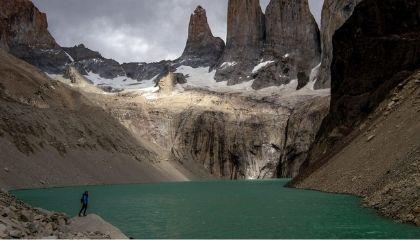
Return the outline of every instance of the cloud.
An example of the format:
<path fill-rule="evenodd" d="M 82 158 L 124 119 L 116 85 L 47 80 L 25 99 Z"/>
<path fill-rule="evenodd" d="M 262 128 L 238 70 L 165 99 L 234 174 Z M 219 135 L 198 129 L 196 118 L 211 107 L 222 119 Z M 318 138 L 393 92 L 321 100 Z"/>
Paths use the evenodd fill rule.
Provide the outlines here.
<path fill-rule="evenodd" d="M 93 50 L 99 51 L 103 56 L 114 59 L 120 62 L 143 61 L 149 62 L 175 58 L 181 55 L 187 37 L 189 17 L 197 5 L 201 5 L 207 10 L 208 20 L 214 35 L 225 39 L 226 33 L 226 22 L 227 0 L 68 0 L 64 1 L 50 0 L 33 0 L 36 6 L 42 11 L 47 13 L 50 31 L 60 45 L 65 46 L 72 46 L 82 43 Z M 323 0 L 309 0 L 315 17 L 319 20 Z M 267 5 L 269 0 L 260 0 L 263 10 Z"/>

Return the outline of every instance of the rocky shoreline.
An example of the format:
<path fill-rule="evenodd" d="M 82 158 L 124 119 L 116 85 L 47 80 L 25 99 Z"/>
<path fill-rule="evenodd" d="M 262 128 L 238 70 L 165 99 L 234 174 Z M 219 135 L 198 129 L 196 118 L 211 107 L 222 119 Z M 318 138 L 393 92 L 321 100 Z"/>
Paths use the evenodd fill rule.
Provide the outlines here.
<path fill-rule="evenodd" d="M 20 238 L 29 239 L 27 238 L 80 239 L 102 239 L 127 238 L 123 233 L 102 219 L 98 216 L 92 214 L 84 218 L 70 218 L 65 214 L 32 207 L 16 198 L 8 193 L 1 191 L 0 194 L 0 238 L 5 239 Z"/>

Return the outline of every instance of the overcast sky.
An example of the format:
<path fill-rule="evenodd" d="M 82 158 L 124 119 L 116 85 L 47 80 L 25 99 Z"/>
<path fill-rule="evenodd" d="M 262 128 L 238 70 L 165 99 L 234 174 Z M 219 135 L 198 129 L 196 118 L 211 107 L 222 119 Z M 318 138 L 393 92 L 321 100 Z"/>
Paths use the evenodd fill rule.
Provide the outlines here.
<path fill-rule="evenodd" d="M 36 6 L 43 12 L 47 13 L 50 31 L 61 46 L 73 46 L 83 42 L 88 48 L 98 51 L 105 57 L 114 59 L 121 62 L 144 61 L 148 62 L 166 59 L 173 59 L 181 55 L 187 38 L 189 17 L 197 5 L 201 5 L 206 9 L 209 23 L 214 35 L 226 39 L 226 31 L 227 0 L 64 0 L 33 0 Z M 323 0 L 309 0 L 313 14 L 319 23 Z M 261 0 L 263 11 L 270 0 Z"/>

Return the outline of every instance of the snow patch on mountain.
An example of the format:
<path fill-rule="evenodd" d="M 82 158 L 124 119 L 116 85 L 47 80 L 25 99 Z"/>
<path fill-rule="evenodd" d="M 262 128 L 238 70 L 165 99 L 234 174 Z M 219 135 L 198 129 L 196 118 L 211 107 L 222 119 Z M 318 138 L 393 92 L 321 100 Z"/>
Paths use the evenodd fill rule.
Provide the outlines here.
<path fill-rule="evenodd" d="M 124 76 L 119 76 L 115 78 L 109 79 L 103 78 L 99 76 L 99 75 L 92 72 L 89 72 L 87 76 L 85 76 L 88 80 L 92 81 L 95 86 L 107 86 L 111 87 L 115 89 L 131 90 L 138 89 L 145 89 L 145 91 L 149 91 L 150 89 L 155 87 L 155 81 L 158 76 L 159 75 L 157 75 L 151 79 L 147 80 L 144 80 L 140 82 L 137 80 Z"/>
<path fill-rule="evenodd" d="M 272 63 L 274 63 L 274 61 L 267 61 L 260 63 L 254 67 L 254 69 L 252 71 L 253 74 L 257 73 L 259 71 L 263 68 Z"/>

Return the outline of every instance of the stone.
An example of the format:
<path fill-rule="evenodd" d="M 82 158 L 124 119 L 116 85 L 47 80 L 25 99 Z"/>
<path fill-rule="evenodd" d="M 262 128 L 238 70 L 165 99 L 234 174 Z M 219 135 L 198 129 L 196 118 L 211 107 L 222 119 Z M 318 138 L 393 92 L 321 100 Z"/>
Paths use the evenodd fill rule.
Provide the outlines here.
<path fill-rule="evenodd" d="M 28 231 L 29 230 L 31 234 L 38 233 L 40 228 L 40 224 L 37 222 L 31 222 L 28 227 Z"/>
<path fill-rule="evenodd" d="M 23 233 L 21 231 L 17 230 L 11 230 L 13 231 L 9 231 L 9 236 L 12 238 L 21 238 L 23 237 Z"/>
<path fill-rule="evenodd" d="M 407 214 L 405 218 L 406 218 L 407 221 L 414 221 L 415 220 L 415 216 L 412 214 Z"/>
<path fill-rule="evenodd" d="M 9 168 L 5 167 L 4 170 L 6 173 L 10 172 Z"/>
<path fill-rule="evenodd" d="M 370 135 L 369 137 L 368 135 L 367 142 L 369 142 L 375 138 L 375 135 Z"/>
<path fill-rule="evenodd" d="M 225 43 L 222 39 L 218 37 L 214 37 L 208 23 L 205 9 L 200 6 L 198 6 L 193 13 L 190 18 L 189 28 L 188 33 L 188 37 L 186 45 L 182 55 L 178 61 L 183 65 L 194 67 L 213 67 L 217 63 L 223 52 L 225 47 Z"/>
<path fill-rule="evenodd" d="M 32 214 L 31 212 L 27 210 L 24 210 L 20 212 L 20 220 L 24 222 L 28 222 L 32 220 L 33 218 Z"/>
<path fill-rule="evenodd" d="M 0 234 L 5 234 L 5 232 L 7 228 L 4 224 L 0 223 Z"/>
<path fill-rule="evenodd" d="M 419 226 L 420 228 L 420 217 L 417 217 L 414 221 L 414 223 L 417 225 L 415 226 Z"/>

